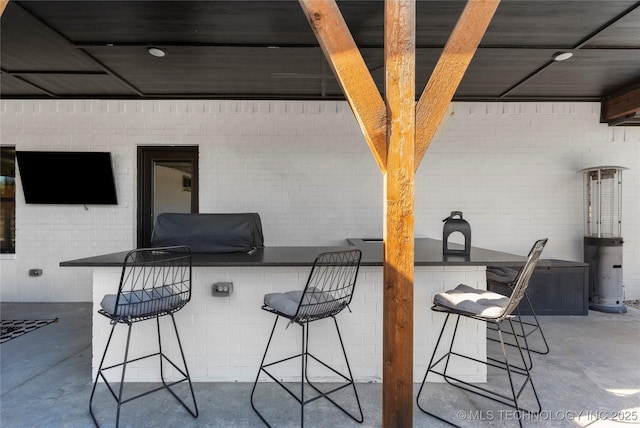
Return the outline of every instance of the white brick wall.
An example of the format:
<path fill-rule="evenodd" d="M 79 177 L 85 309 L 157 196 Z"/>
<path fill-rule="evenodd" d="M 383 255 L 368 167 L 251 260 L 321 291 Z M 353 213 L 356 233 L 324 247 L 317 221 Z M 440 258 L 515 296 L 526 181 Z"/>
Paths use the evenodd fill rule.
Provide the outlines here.
<path fill-rule="evenodd" d="M 114 207 L 25 205 L 20 187 L 17 196 L 17 254 L 13 257 L 3 256 L 0 267 L 2 301 L 91 301 L 91 268 L 59 268 L 60 261 L 129 249 L 135 246 L 136 200 L 136 147 L 140 145 L 198 145 L 200 153 L 200 212 L 255 211 L 261 213 L 267 245 L 329 245 L 343 243 L 345 237 L 379 237 L 382 233 L 382 177 L 346 102 L 226 101 L 133 101 L 111 100 L 45 101 L 1 100 L 0 104 L 1 144 L 16 146 L 18 150 L 80 150 L 111 151 L 114 159 L 119 205 Z M 623 189 L 624 283 L 627 298 L 640 298 L 640 247 L 640 127 L 611 128 L 599 123 L 599 103 L 453 103 L 416 176 L 415 236 L 440 238 L 443 219 L 453 210 L 461 210 L 473 229 L 472 245 L 524 254 L 535 239 L 545 236 L 550 238 L 544 257 L 581 261 L 583 228 L 582 199 L 582 177 L 575 172 L 585 167 L 606 164 L 626 166 Z M 44 276 L 32 279 L 27 273 L 29 268 L 43 268 Z"/>

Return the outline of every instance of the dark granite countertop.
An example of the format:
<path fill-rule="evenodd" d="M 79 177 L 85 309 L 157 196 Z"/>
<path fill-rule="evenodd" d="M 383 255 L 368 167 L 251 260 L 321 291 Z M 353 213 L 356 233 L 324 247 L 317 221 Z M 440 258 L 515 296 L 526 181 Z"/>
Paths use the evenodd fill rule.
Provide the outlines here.
<path fill-rule="evenodd" d="M 526 261 L 526 257 L 477 247 L 471 247 L 471 253 L 469 257 L 461 255 L 444 255 L 442 241 L 429 238 L 416 238 L 414 242 L 414 266 L 459 266 L 463 265 L 476 266 L 496 265 L 505 266 L 520 266 Z M 365 259 L 376 261 L 373 265 L 382 265 L 383 255 L 383 247 L 381 239 L 371 239 L 349 238 L 346 241 L 359 248 L 363 251 L 363 264 L 365 264 Z M 449 248 L 458 249 L 463 249 L 463 245 L 451 244 Z"/>
<path fill-rule="evenodd" d="M 317 255 L 321 252 L 352 248 L 348 246 L 339 247 L 307 246 L 295 246 L 267 247 L 257 250 L 252 254 L 242 252 L 226 253 L 192 253 L 192 266 L 197 267 L 246 267 L 269 266 L 311 266 Z M 61 262 L 59 266 L 94 267 L 121 266 L 128 251 L 120 252 Z"/>
<path fill-rule="evenodd" d="M 242 267 L 279 266 L 311 266 L 316 256 L 322 252 L 358 247 L 363 251 L 361 266 L 383 266 L 383 249 L 381 240 L 371 239 L 348 238 L 345 246 L 291 246 L 267 247 L 257 250 L 254 254 L 240 253 L 194 253 L 192 259 L 193 267 Z M 518 255 L 480 248 L 472 247 L 470 257 L 455 255 L 444 256 L 442 250 L 442 241 L 429 238 L 416 238 L 415 243 L 415 266 L 484 266 L 489 265 L 512 266 L 521 266 L 525 260 L 524 255 Z M 98 267 L 121 266 L 127 251 L 114 253 L 61 262 L 59 266 L 68 267 Z"/>
<path fill-rule="evenodd" d="M 519 267 L 523 265 L 530 248 L 523 248 L 523 254 L 519 255 L 471 246 L 471 253 L 469 258 L 458 255 L 443 255 L 442 241 L 430 238 L 416 238 L 414 242 L 414 250 L 415 266 L 446 266 L 465 265 Z M 383 252 L 382 239 L 347 238 L 347 242 L 363 250 L 363 265 L 382 265 Z M 564 267 L 588 266 L 588 263 L 544 258 L 539 260 L 537 267 L 553 268 Z M 451 249 L 463 249 L 464 245 L 450 244 Z"/>

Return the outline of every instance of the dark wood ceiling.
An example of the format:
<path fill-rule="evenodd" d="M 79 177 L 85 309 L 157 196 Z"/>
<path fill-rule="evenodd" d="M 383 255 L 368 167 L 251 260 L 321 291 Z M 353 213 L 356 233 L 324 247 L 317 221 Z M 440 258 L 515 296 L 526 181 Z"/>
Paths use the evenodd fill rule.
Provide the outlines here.
<path fill-rule="evenodd" d="M 72 98 L 135 98 L 344 99 L 343 94 L 328 66 L 297 0 L 165 1 L 25 1 L 11 0 L 1 19 L 1 98 Z M 454 100 L 573 100 L 600 101 L 640 86 L 640 2 L 633 0 L 503 0 L 455 96 Z M 418 0 L 416 36 L 417 97 L 423 89 L 448 37 L 466 2 L 461 0 Z M 383 0 L 337 0 L 345 19 L 380 90 L 384 92 L 383 45 Z M 551 57 L 558 52 L 572 52 L 574 57 L 564 62 L 554 62 Z M 152 57 L 147 50 L 151 46 L 162 48 L 168 54 L 163 58 Z"/>

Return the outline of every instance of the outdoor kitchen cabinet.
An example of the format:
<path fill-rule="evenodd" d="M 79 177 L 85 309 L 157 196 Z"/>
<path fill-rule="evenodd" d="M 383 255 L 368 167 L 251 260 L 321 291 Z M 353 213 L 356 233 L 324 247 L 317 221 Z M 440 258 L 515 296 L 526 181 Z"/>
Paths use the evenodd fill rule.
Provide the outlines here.
<path fill-rule="evenodd" d="M 527 293 L 533 307 L 537 315 L 588 315 L 588 296 L 589 264 L 551 259 L 546 261 L 542 266 L 538 266 L 531 277 Z M 508 295 L 509 291 L 507 287 L 492 284 L 487 287 L 493 291 Z M 526 302 L 521 302 L 519 308 L 521 315 L 530 315 L 531 311 Z"/>

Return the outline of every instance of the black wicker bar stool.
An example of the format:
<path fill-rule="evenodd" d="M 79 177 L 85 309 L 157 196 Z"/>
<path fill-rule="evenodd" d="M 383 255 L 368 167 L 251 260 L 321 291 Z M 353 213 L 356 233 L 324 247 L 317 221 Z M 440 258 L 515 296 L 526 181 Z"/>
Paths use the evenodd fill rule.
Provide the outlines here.
<path fill-rule="evenodd" d="M 191 297 L 191 249 L 187 246 L 173 246 L 133 250 L 126 255 L 117 294 L 106 294 L 101 303 L 101 308 L 98 312 L 108 318 L 112 327 L 93 386 L 89 406 L 90 413 L 97 427 L 98 418 L 94 414 L 93 401 L 100 378 L 117 403 L 115 426 L 119 426 L 121 406 L 160 390 L 168 390 L 195 419 L 199 415 L 194 393 L 175 319 L 173 314 L 185 306 Z M 159 367 L 159 376 L 163 385 L 129 397 L 124 394 L 127 364 L 145 359 L 156 359 Z M 146 320 L 155 320 L 156 324 L 158 351 L 147 355 L 130 358 L 129 353 L 132 325 Z M 173 362 L 163 351 L 163 345 L 160 332 L 161 325 L 160 317 L 170 316 L 176 340 L 182 360 L 179 365 Z M 123 362 L 105 367 L 105 361 L 117 325 L 127 325 L 127 336 Z M 187 381 L 193 405 L 191 409 L 178 395 L 173 387 Z M 108 381 L 106 372 L 119 374 L 119 383 L 116 387 Z M 165 380 L 165 369 L 172 368 L 179 374 L 177 379 Z"/>
<path fill-rule="evenodd" d="M 264 296 L 263 310 L 273 313 L 276 317 L 256 378 L 251 395 L 251 404 L 253 409 L 267 426 L 271 426 L 264 416 L 255 406 L 255 395 L 261 374 L 265 374 L 288 392 L 300 404 L 300 425 L 304 427 L 305 405 L 324 397 L 351 418 L 359 423 L 363 422 L 363 415 L 353 377 L 336 317 L 351 301 L 355 287 L 362 252 L 356 248 L 348 250 L 322 253 L 315 260 L 304 289 L 281 293 L 271 293 Z M 310 323 L 331 317 L 335 326 L 346 367 L 346 373 L 338 371 L 309 351 L 310 333 Z M 295 323 L 301 327 L 301 353 L 267 363 L 265 362 L 278 322 L 281 318 L 285 318 L 286 328 Z M 298 391 L 293 390 L 278 379 L 272 371 L 277 365 L 300 358 L 300 378 Z M 309 373 L 310 365 L 328 370 L 345 381 L 324 389 L 311 382 Z M 357 411 L 350 411 L 336 401 L 331 395 L 348 387 L 352 388 Z M 311 398 L 305 395 L 305 384 L 313 389 Z"/>
<path fill-rule="evenodd" d="M 508 354 L 504 336 L 505 330 L 502 324 L 508 324 L 509 331 L 514 332 L 519 324 L 514 313 L 524 296 L 531 276 L 548 239 L 541 239 L 534 244 L 524 265 L 517 274 L 511 295 L 508 297 L 494 292 L 476 289 L 460 283 L 455 289 L 434 295 L 432 310 L 446 314 L 445 320 L 437 341 L 416 399 L 418 407 L 423 412 L 453 425 L 452 423 L 426 409 L 426 403 L 420 401 L 429 373 L 438 375 L 453 386 L 514 408 L 518 422 L 521 427 L 524 412 L 535 415 L 542 410 L 538 395 L 533 383 L 529 366 L 531 357 L 528 349 L 523 347 L 521 341 L 522 334 L 514 336 L 515 356 Z M 460 320 L 464 318 L 483 322 L 495 328 L 501 345 L 501 357 L 487 356 L 486 360 L 462 351 L 454 346 Z M 509 388 L 499 388 L 498 383 L 488 380 L 487 384 L 471 383 L 448 371 L 455 361 L 467 366 L 479 364 L 498 369 L 505 373 Z M 436 359 L 444 332 L 450 320 L 454 320 L 453 331 L 447 351 L 443 355 Z M 522 403 L 522 393 L 528 391 L 529 402 L 534 404 L 534 408 L 525 408 Z"/>

